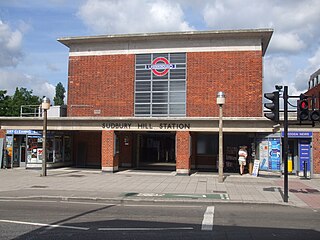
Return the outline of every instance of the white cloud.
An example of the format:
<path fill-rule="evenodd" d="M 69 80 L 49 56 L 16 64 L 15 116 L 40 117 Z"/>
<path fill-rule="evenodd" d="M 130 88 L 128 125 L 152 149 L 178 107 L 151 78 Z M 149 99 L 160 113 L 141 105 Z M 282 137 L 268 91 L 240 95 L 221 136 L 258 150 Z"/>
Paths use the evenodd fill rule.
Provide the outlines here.
<path fill-rule="evenodd" d="M 179 31 L 194 30 L 184 19 L 184 12 L 178 3 L 170 1 L 132 0 L 115 1 L 109 0 L 105 1 L 99 0 L 87 0 L 80 8 L 77 15 L 82 19 L 85 24 L 96 33 L 102 34 L 111 33 L 134 33 L 149 32 L 172 31 Z"/>
<path fill-rule="evenodd" d="M 39 97 L 46 96 L 50 98 L 52 100 L 55 94 L 55 86 L 54 86 L 46 80 L 42 79 L 15 71 L 12 71 L 0 69 L 0 82 L 1 90 L 7 90 L 7 94 L 9 95 L 13 95 L 16 88 L 16 87 L 20 88 L 21 87 L 27 88 L 27 90 L 32 90 L 34 95 L 39 96 Z"/>
<path fill-rule="evenodd" d="M 278 35 L 276 32 L 272 40 L 272 48 L 273 52 L 278 52 L 293 53 L 297 53 L 301 51 L 306 49 L 306 43 L 301 39 L 297 33 L 290 33 L 288 32 L 283 34 L 279 33 Z"/>
<path fill-rule="evenodd" d="M 264 92 L 271 92 L 275 90 L 274 86 L 277 85 L 284 85 L 286 84 L 285 80 L 286 80 L 290 70 L 292 68 L 292 64 L 290 60 L 284 57 L 279 56 L 277 57 L 268 56 L 265 58 L 264 65 Z"/>
<path fill-rule="evenodd" d="M 17 30 L 12 30 L 9 25 L 8 25 L 4 23 L 0 20 L 0 67 L 8 67 L 15 66 L 18 64 L 22 57 L 21 44 L 22 46 L 22 35 L 21 31 Z"/>
<path fill-rule="evenodd" d="M 318 48 L 314 55 L 308 59 L 309 63 L 310 63 L 310 67 L 316 70 L 316 69 L 320 68 L 320 47 L 318 47 Z"/>
<path fill-rule="evenodd" d="M 215 29 L 256 28 L 274 28 L 275 32 L 270 45 L 270 50 L 277 52 L 281 51 L 287 53 L 297 53 L 302 50 L 304 50 L 316 39 L 320 39 L 320 30 L 318 26 L 320 19 L 319 8 L 320 10 L 320 1 L 316 0 L 285 1 L 269 0 L 254 1 L 250 0 L 225 0 L 223 1 L 211 1 L 204 7 L 203 12 L 204 20 L 208 27 Z"/>

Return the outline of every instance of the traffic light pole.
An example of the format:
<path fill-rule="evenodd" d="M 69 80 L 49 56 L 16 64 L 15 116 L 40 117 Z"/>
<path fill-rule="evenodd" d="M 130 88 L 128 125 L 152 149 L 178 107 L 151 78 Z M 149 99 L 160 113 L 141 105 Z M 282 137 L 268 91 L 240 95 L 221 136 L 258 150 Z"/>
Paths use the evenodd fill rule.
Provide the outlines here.
<path fill-rule="evenodd" d="M 284 153 L 282 154 L 283 158 L 284 168 L 284 196 L 283 198 L 284 202 L 288 202 L 288 97 L 289 99 L 288 92 L 288 86 L 284 86 L 283 98 L 284 100 L 284 127 L 284 148 L 283 146 Z"/>

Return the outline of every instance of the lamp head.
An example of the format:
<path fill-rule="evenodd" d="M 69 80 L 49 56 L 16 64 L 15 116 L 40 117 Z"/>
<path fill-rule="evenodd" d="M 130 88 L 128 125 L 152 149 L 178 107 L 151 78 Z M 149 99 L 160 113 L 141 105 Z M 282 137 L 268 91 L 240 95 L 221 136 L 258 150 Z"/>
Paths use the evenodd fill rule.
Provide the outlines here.
<path fill-rule="evenodd" d="M 217 103 L 218 105 L 222 105 L 225 104 L 225 96 L 224 92 L 221 91 L 217 93 Z"/>
<path fill-rule="evenodd" d="M 47 110 L 50 108 L 50 99 L 46 97 L 45 96 L 42 100 L 42 104 L 41 105 L 42 109 Z"/>

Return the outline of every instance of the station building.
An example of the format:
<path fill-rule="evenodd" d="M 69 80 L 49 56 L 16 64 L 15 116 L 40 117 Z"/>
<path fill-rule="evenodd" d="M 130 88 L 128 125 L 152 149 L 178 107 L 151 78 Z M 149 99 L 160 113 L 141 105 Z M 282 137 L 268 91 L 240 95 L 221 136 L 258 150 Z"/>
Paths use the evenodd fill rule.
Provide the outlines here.
<path fill-rule="evenodd" d="M 264 170 L 281 171 L 282 127 L 275 127 L 271 121 L 263 117 L 263 60 L 273 33 L 273 29 L 253 29 L 247 30 L 205 31 L 94 36 L 84 37 L 65 37 L 57 40 L 69 48 L 68 92 L 67 101 L 67 117 L 49 118 L 48 127 L 53 136 L 61 136 L 61 153 L 68 152 L 69 160 L 61 159 L 66 164 L 81 167 L 97 167 L 104 171 L 113 172 L 123 169 L 173 169 L 179 174 L 189 174 L 193 170 L 217 171 L 218 154 L 219 108 L 216 102 L 217 92 L 225 92 L 225 102 L 223 109 L 223 137 L 224 171 L 238 172 L 237 154 L 239 146 L 247 145 L 249 153 L 248 162 L 254 159 L 260 159 L 260 168 Z M 289 146 L 291 159 L 291 172 L 297 174 L 302 172 L 302 155 L 307 156 L 309 173 L 315 175 L 320 173 L 320 161 L 313 158 L 318 155 L 320 134 L 313 128 L 306 126 L 291 125 Z M 12 118 L 7 120 L 1 119 L 1 129 L 26 129 L 41 130 L 42 124 L 41 118 Z"/>

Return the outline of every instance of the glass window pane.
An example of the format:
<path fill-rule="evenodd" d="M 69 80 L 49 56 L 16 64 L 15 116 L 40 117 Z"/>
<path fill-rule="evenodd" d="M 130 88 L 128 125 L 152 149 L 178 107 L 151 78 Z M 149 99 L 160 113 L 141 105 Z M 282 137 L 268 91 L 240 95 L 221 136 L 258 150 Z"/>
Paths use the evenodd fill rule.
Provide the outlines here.
<path fill-rule="evenodd" d="M 155 103 L 167 103 L 168 101 L 168 93 L 166 92 L 161 92 L 159 93 L 153 93 L 152 96 L 152 102 Z"/>
<path fill-rule="evenodd" d="M 170 103 L 185 103 L 185 92 L 170 92 Z"/>
<path fill-rule="evenodd" d="M 148 93 L 136 93 L 135 96 L 135 102 L 138 103 L 150 103 L 150 95 L 152 94 Z"/>
<path fill-rule="evenodd" d="M 150 115 L 150 104 L 136 104 L 135 107 L 135 114 L 138 115 Z"/>
<path fill-rule="evenodd" d="M 184 79 L 186 78 L 185 69 L 171 69 L 170 72 L 170 79 Z"/>
<path fill-rule="evenodd" d="M 138 81 L 140 82 L 136 82 L 136 91 L 151 91 L 151 82 L 149 81 Z"/>
<path fill-rule="evenodd" d="M 152 114 L 156 114 L 160 115 L 159 114 L 163 115 L 163 114 L 167 115 L 168 113 L 168 105 L 166 104 L 153 104 L 152 107 Z"/>
<path fill-rule="evenodd" d="M 150 70 L 137 70 L 136 73 L 136 80 L 150 80 L 151 78 L 151 74 Z"/>
<path fill-rule="evenodd" d="M 170 104 L 170 115 L 178 115 L 185 114 L 185 104 Z"/>
<path fill-rule="evenodd" d="M 170 81 L 170 91 L 185 91 L 185 81 Z"/>
<path fill-rule="evenodd" d="M 136 64 L 150 64 L 151 62 L 151 54 L 140 54 L 136 55 Z"/>
<path fill-rule="evenodd" d="M 168 81 L 153 81 L 152 84 L 152 91 L 168 91 Z"/>
<path fill-rule="evenodd" d="M 184 53 L 171 53 L 170 56 L 170 62 L 173 63 L 186 63 L 186 54 Z"/>

